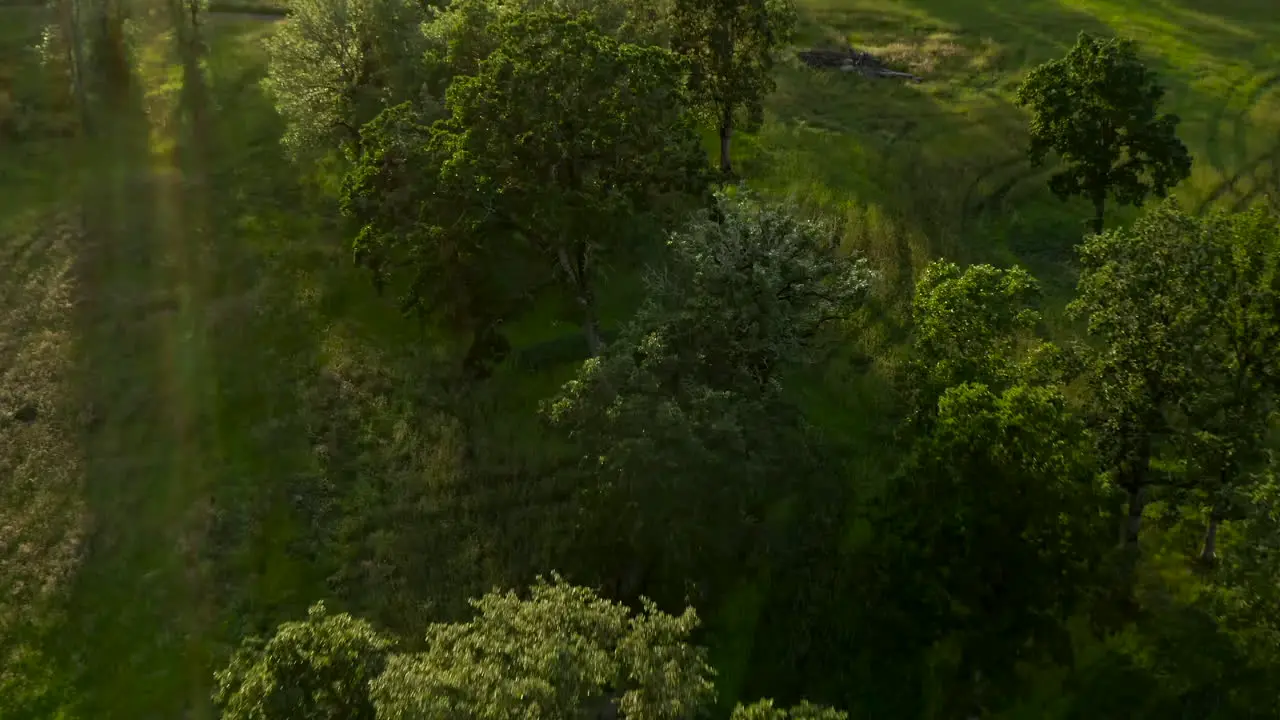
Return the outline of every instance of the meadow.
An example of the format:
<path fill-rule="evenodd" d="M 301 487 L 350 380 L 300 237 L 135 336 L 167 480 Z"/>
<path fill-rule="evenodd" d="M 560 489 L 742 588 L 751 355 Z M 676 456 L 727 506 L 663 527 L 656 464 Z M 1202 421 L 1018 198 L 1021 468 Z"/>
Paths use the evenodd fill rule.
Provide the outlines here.
<path fill-rule="evenodd" d="M 555 550 L 540 538 L 565 510 L 563 489 L 535 480 L 543 451 L 536 426 L 536 404 L 572 372 L 556 348 L 577 334 L 570 304 L 543 307 L 510 332 L 516 351 L 472 405 L 467 429 L 441 409 L 441 339 L 399 316 L 354 267 L 331 209 L 332 179 L 321 170 L 301 177 L 279 148 L 282 125 L 260 87 L 268 20 L 212 15 L 204 64 L 185 63 L 158 8 L 137 17 L 132 83 L 116 109 L 107 142 L 87 143 L 44 133 L 0 137 L 0 589 L 0 717 L 208 718 L 211 672 L 244 632 L 267 630 L 322 596 L 402 629 L 463 612 L 467 596 L 527 580 Z M 814 420 L 843 428 L 865 453 L 855 476 L 871 480 L 883 472 L 889 401 L 883 380 L 894 363 L 912 273 L 934 257 L 1027 266 L 1045 284 L 1054 331 L 1072 332 L 1059 310 L 1073 286 L 1072 253 L 1089 213 L 1082 203 L 1059 202 L 1044 185 L 1051 168 L 1031 169 L 1024 159 L 1026 118 L 1011 99 L 1026 70 L 1067 50 L 1080 30 L 1133 36 L 1164 80 L 1196 166 L 1176 194 L 1188 208 L 1241 208 L 1280 190 L 1280 14 L 1265 0 L 802 0 L 799 47 L 855 45 L 926 78 L 919 85 L 808 70 L 792 58 L 783 63 L 762 130 L 737 139 L 737 164 L 748 185 L 842 221 L 848 247 L 866 253 L 886 281 L 847 358 L 803 385 Z M 0 7 L 0 97 L 52 105 L 31 52 L 48 17 L 36 8 Z M 750 576 L 730 604 L 709 614 L 716 657 L 729 687 L 744 674 L 768 581 Z M 618 275 L 606 300 L 605 324 L 617 324 L 634 302 L 635 279 Z M 463 454 L 486 458 L 486 483 L 464 482 Z"/>

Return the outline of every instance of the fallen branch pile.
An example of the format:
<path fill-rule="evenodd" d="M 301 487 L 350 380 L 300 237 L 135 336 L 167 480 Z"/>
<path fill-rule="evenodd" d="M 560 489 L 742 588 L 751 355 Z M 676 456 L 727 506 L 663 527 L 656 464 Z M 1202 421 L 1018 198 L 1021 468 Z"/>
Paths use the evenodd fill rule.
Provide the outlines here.
<path fill-rule="evenodd" d="M 799 59 L 810 67 L 820 69 L 837 69 L 847 72 L 859 72 L 867 77 L 896 78 L 909 79 L 918 83 L 924 81 L 921 77 L 908 73 L 891 70 L 880 60 L 869 53 L 849 48 L 843 50 L 829 50 L 817 49 L 797 52 Z"/>

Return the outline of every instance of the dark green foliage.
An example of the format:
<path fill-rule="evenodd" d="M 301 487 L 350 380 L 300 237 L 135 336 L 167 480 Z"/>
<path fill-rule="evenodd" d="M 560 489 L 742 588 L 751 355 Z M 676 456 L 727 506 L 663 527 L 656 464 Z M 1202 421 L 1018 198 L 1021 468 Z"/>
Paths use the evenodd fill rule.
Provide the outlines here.
<path fill-rule="evenodd" d="M 359 227 L 353 246 L 356 261 L 370 270 L 377 288 L 394 292 L 403 310 L 430 317 L 450 329 L 464 333 L 477 332 L 517 309 L 521 294 L 536 281 L 519 268 L 533 259 L 519 253 L 520 248 L 486 242 L 499 232 L 481 210 L 459 202 L 454 188 L 441 174 L 440 167 L 447 155 L 435 142 L 435 131 L 414 105 L 405 102 L 384 111 L 361 130 L 363 151 L 343 182 L 342 211 Z"/>
<path fill-rule="evenodd" d="M 1032 71 L 1017 90 L 1017 102 L 1032 112 L 1030 159 L 1038 167 L 1050 151 L 1057 154 L 1064 167 L 1050 179 L 1050 187 L 1059 197 L 1084 196 L 1095 208 L 1093 231 L 1102 232 L 1105 202 L 1109 196 L 1122 204 L 1139 205 L 1150 195 L 1161 197 L 1190 174 L 1191 156 L 1176 134 L 1179 117 L 1158 111 L 1165 92 L 1154 75 L 1138 57 L 1134 42 L 1124 39 L 1098 39 L 1082 31 L 1075 45 L 1064 58 L 1046 63 Z"/>
<path fill-rule="evenodd" d="M 1135 547 L 1150 486 L 1173 483 L 1223 500 L 1239 474 L 1256 462 L 1275 397 L 1276 335 L 1280 314 L 1276 299 L 1276 223 L 1260 211 L 1234 219 L 1189 217 L 1169 200 L 1139 220 L 1129 231 L 1111 231 L 1088 238 L 1081 249 L 1082 270 L 1073 311 L 1088 318 L 1088 333 L 1101 341 L 1089 363 L 1103 466 L 1113 473 L 1116 484 L 1128 493 L 1130 512 L 1123 535 Z M 1162 458 L 1183 469 L 1183 478 L 1155 474 L 1152 461 Z"/>
<path fill-rule="evenodd" d="M 863 260 L 841 256 L 829 229 L 746 199 L 720 196 L 718 221 L 703 217 L 672 238 L 670 265 L 651 279 L 649 300 L 603 356 L 589 361 L 548 407 L 549 418 L 577 445 L 586 505 L 593 520 L 586 534 L 597 569 L 612 568 L 613 579 L 647 571 L 662 575 L 649 581 L 671 590 L 695 578 L 713 578 L 724 565 L 747 556 L 767 508 L 812 470 L 806 449 L 812 441 L 798 411 L 782 396 L 779 378 L 817 357 L 825 325 L 844 318 L 863 297 L 870 277 Z M 639 565 L 618 567 L 629 558 Z"/>
<path fill-rule="evenodd" d="M 715 122 L 720 135 L 720 169 L 725 174 L 731 174 L 730 144 L 733 131 L 740 126 L 750 132 L 757 130 L 763 119 L 763 100 L 776 87 L 771 74 L 775 54 L 790 41 L 796 21 L 796 10 L 789 0 L 675 0 L 670 23 L 673 32 L 672 47 L 691 60 L 690 86 L 695 97 Z M 737 118 L 743 114 L 745 122 Z"/>
<path fill-rule="evenodd" d="M 948 389 L 938 402 L 934 427 L 917 441 L 912 455 L 886 493 L 877 521 L 883 530 L 870 554 L 887 586 L 880 591 L 894 599 L 882 610 L 893 610 L 881 620 L 929 643 L 944 642 L 955 654 L 933 667 L 944 717 L 976 712 L 1016 688 L 1015 666 L 1020 661 L 1069 660 L 1069 649 L 1062 625 L 1090 591 L 1105 544 L 1098 543 L 1101 508 L 1093 482 L 1094 465 L 1082 423 L 1071 412 L 1059 387 L 1014 385 L 998 395 L 982 384 L 962 384 Z"/>
<path fill-rule="evenodd" d="M 443 298 L 493 297 L 493 283 L 502 283 L 498 298 L 520 297 L 532 288 L 499 270 L 522 267 L 547 276 L 557 269 L 582 308 L 584 330 L 594 353 L 600 349 L 594 286 L 597 258 L 641 215 L 684 207 L 684 197 L 703 194 L 708 178 L 706 162 L 683 92 L 679 59 L 663 49 L 624 44 L 594 29 L 587 18 L 535 11 L 502 18 L 489 25 L 487 39 L 496 48 L 476 66 L 475 75 L 455 77 L 446 94 L 446 118 L 426 128 L 409 107 L 392 108 L 368 128 L 369 145 L 345 184 L 345 207 L 364 227 L 357 243 L 361 258 L 378 272 L 394 269 L 407 275 L 407 305 L 436 304 Z M 430 280 L 443 277 L 462 291 L 444 290 Z"/>
<path fill-rule="evenodd" d="M 328 615 L 322 602 L 309 609 L 307 620 L 282 624 L 271 639 L 248 638 L 234 654 L 227 668 L 218 673 L 214 700 L 226 720 L 371 720 L 376 718 L 368 684 L 381 673 L 394 642 L 376 632 L 368 623 L 345 614 Z"/>

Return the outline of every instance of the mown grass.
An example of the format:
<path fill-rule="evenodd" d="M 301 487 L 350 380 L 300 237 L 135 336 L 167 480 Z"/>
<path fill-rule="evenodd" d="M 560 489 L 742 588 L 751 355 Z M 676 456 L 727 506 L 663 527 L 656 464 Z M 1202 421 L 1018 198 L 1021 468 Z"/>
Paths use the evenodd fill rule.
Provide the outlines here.
<path fill-rule="evenodd" d="M 546 344 L 575 333 L 571 304 L 547 304 L 510 330 L 517 352 L 471 406 L 471 451 L 489 464 L 483 480 L 464 473 L 462 421 L 437 406 L 438 338 L 395 316 L 352 267 L 321 192 L 291 169 L 279 146 L 280 122 L 259 88 L 265 23 L 223 18 L 210 25 L 212 51 L 199 72 L 185 68 L 158 14 L 142 22 L 133 91 L 119 107 L 110 141 L 82 150 L 57 137 L 3 146 L 0 163 L 0 555 L 0 708 L 9 716 L 123 718 L 207 716 L 211 670 L 242 632 L 265 630 L 321 596 L 403 630 L 459 612 L 467 595 L 529 579 L 545 555 L 528 541 L 553 529 L 564 493 L 535 479 L 544 440 L 536 431 L 536 405 L 572 371 Z M 1079 203 L 1060 203 L 1043 187 L 1048 170 L 1031 170 L 1021 158 L 1026 121 L 1010 99 L 1024 70 L 1065 50 L 1080 29 L 1135 34 L 1167 81 L 1197 168 L 1177 194 L 1191 207 L 1238 206 L 1275 187 L 1280 135 L 1280 21 L 1270 0 L 1061 0 L 804 0 L 801 46 L 849 41 L 927 77 L 920 86 L 784 66 L 761 133 L 738 138 L 738 165 L 751 186 L 844 221 L 847 244 L 869 255 L 886 282 L 855 327 L 854 343 L 824 374 L 796 384 L 817 424 L 838 433 L 855 449 L 854 480 L 870 481 L 887 473 L 892 396 L 885 385 L 902 339 L 905 294 L 914 271 L 938 254 L 964 261 L 1024 262 L 1045 282 L 1053 318 L 1072 285 L 1071 252 L 1089 212 Z M 771 587 L 765 572 L 710 614 L 729 692 L 743 681 Z M 39 12 L 4 8 L 0 22 L 6 49 L 30 45 L 38 31 Z M 637 295 L 634 277 L 619 270 L 607 294 L 606 320 L 619 322 Z M 14 419 L 30 406 L 35 419 Z"/>

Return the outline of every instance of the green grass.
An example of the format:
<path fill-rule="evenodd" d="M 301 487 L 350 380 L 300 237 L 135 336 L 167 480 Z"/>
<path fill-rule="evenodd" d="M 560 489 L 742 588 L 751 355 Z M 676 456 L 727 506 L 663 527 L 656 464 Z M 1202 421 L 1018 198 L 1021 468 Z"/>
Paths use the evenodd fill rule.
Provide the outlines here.
<path fill-rule="evenodd" d="M 158 17 L 144 22 L 134 93 L 121 108 L 111 141 L 82 149 L 53 137 L 0 147 L 0 588 L 0 715 L 103 718 L 206 717 L 211 670 L 242 632 L 267 629 L 323 596 L 403 630 L 462 610 L 461 600 L 496 583 L 523 581 L 540 563 L 526 542 L 555 521 L 558 489 L 531 481 L 545 448 L 534 430 L 536 403 L 567 376 L 565 364 L 535 373 L 513 361 L 495 375 L 491 396 L 475 400 L 482 432 L 473 449 L 499 470 L 488 486 L 462 485 L 460 429 L 432 406 L 436 341 L 394 315 L 349 265 L 340 230 L 328 222 L 318 187 L 297 180 L 276 143 L 281 127 L 259 87 L 265 24 L 221 17 L 203 75 L 187 77 Z M 826 373 L 796 386 L 817 421 L 866 451 L 851 472 L 863 479 L 881 478 L 892 463 L 883 450 L 891 397 L 884 386 L 902 336 L 902 305 L 912 272 L 933 257 L 1026 264 L 1046 283 L 1052 316 L 1072 287 L 1071 254 L 1088 208 L 1055 200 L 1021 159 L 1025 119 L 1010 100 L 1022 72 L 1068 47 L 1079 29 L 1133 33 L 1165 77 L 1197 169 L 1177 194 L 1190 206 L 1237 207 L 1275 188 L 1280 147 L 1280 19 L 1271 0 L 999 0 L 804 0 L 801 46 L 853 42 L 927 77 L 921 86 L 817 72 L 785 63 L 761 133 L 737 141 L 738 166 L 752 185 L 846 221 L 846 243 L 867 253 L 887 281 L 858 325 L 855 346 Z M 767 575 L 747 581 L 717 618 L 728 675 L 740 682 L 768 591 Z M 576 331 L 570 306 L 547 304 L 512 330 L 515 345 L 542 347 Z M 42 17 L 36 10 L 2 8 L 0 40 L 8 51 L 32 44 Z M 604 319 L 616 325 L 636 295 L 634 278 L 622 273 L 612 282 Z M 29 405 L 38 412 L 32 423 L 12 418 Z"/>
<path fill-rule="evenodd" d="M 317 189 L 296 182 L 277 142 L 282 128 L 260 90 L 263 24 L 221 20 L 203 73 L 187 76 L 158 16 L 142 23 L 133 92 L 123 98 L 102 143 L 58 149 L 81 173 L 23 172 L 21 202 L 7 207 L 0 231 L 4 301 L 0 334 L 0 410 L 6 419 L 0 444 L 1 585 L 10 590 L 0 606 L 2 714 L 107 718 L 207 717 L 213 665 L 244 632 L 267 630 L 322 597 L 396 625 L 420 626 L 427 608 L 405 600 L 404 587 L 457 586 L 456 603 L 437 602 L 434 612 L 450 612 L 498 576 L 480 551 L 495 533 L 466 518 L 448 425 L 428 406 L 425 379 L 435 361 L 431 339 L 396 317 L 346 260 L 347 252 L 320 208 Z M 29 425 L 8 419 L 30 404 L 39 414 Z"/>

